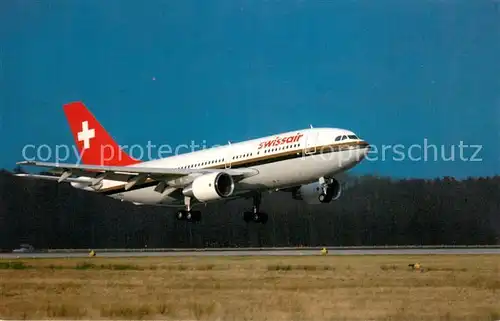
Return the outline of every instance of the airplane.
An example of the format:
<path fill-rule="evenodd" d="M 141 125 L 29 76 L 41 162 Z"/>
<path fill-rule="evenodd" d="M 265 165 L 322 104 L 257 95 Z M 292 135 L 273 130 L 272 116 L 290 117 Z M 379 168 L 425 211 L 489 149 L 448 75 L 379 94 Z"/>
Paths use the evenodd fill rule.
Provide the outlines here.
<path fill-rule="evenodd" d="M 81 101 L 73 101 L 62 106 L 83 164 L 74 164 L 54 162 L 22 161 L 16 164 L 46 168 L 51 168 L 49 172 L 58 176 L 35 174 L 16 174 L 20 176 L 63 182 L 68 182 L 75 188 L 93 192 L 138 205 L 164 206 L 177 208 L 176 217 L 180 220 L 196 222 L 201 220 L 201 211 L 194 209 L 199 205 L 220 201 L 227 201 L 239 198 L 253 198 L 252 210 L 243 213 L 243 221 L 266 224 L 269 215 L 261 211 L 260 206 L 263 193 L 280 191 L 290 193 L 292 199 L 304 201 L 309 204 L 324 204 L 339 199 L 343 188 L 337 176 L 358 165 L 367 155 L 370 145 L 350 130 L 335 128 L 307 128 L 249 140 L 162 158 L 144 161 L 133 158 L 122 149 Z"/>

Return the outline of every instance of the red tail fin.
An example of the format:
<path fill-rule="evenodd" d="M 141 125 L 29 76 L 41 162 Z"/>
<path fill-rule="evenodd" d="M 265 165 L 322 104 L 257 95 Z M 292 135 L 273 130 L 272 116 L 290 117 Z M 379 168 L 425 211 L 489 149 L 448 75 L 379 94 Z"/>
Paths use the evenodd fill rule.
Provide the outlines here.
<path fill-rule="evenodd" d="M 127 166 L 141 162 L 134 159 L 125 153 L 86 107 L 82 102 L 72 102 L 64 105 L 64 110 L 83 164 L 91 165 L 114 166 Z"/>

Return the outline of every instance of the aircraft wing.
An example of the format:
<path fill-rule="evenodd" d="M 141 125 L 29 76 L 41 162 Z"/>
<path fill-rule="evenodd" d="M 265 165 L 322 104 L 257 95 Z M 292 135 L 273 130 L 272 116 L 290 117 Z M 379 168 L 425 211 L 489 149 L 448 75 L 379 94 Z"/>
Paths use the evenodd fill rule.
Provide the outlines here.
<path fill-rule="evenodd" d="M 82 177 L 79 182 L 89 182 L 88 178 L 92 179 L 92 184 L 97 184 L 104 179 L 126 182 L 128 189 L 137 184 L 154 181 L 162 182 L 169 181 L 171 185 L 183 186 L 191 182 L 195 177 L 210 173 L 221 172 L 227 173 L 237 180 L 258 174 L 257 170 L 248 168 L 234 169 L 183 169 L 131 166 L 112 166 L 84 165 L 64 163 L 57 163 L 30 161 L 23 161 L 16 164 L 20 165 L 35 166 L 40 167 L 51 168 L 50 172 L 60 174 L 60 176 L 56 178 L 58 182 L 68 181 L 76 179 L 69 177 L 74 175 Z M 47 179 L 52 176 L 38 175 L 38 178 Z M 22 174 L 18 176 L 25 176 L 37 178 L 36 175 Z"/>
<path fill-rule="evenodd" d="M 23 173 L 19 174 L 15 174 L 15 176 L 21 177 L 25 177 L 37 179 L 49 180 L 53 181 L 57 181 L 61 178 L 58 176 L 45 175 L 35 174 L 28 174 Z M 86 184 L 86 183 L 90 184 L 91 180 L 83 178 L 76 178 L 70 177 L 65 179 L 65 181 L 72 183 L 77 183 Z"/>

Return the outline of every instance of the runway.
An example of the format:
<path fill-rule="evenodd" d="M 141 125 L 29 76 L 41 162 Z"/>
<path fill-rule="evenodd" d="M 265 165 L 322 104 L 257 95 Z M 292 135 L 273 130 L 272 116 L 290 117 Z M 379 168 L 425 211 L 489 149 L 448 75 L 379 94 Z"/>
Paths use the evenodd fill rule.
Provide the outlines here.
<path fill-rule="evenodd" d="M 194 250 L 177 250 L 156 252 L 154 251 L 141 251 L 131 252 L 121 251 L 109 252 L 96 250 L 97 257 L 117 258 L 134 257 L 201 257 L 208 256 L 212 257 L 217 256 L 316 256 L 320 255 L 320 250 L 306 250 L 294 249 L 292 250 Z M 342 255 L 346 256 L 359 255 L 496 255 L 500 254 L 500 248 L 447 248 L 439 249 L 416 248 L 412 249 L 329 249 L 327 254 L 337 256 Z M 88 257 L 88 252 L 84 251 L 80 252 L 64 252 L 42 253 L 0 253 L 0 259 L 8 259 L 21 258 L 25 259 L 34 258 L 79 258 Z"/>

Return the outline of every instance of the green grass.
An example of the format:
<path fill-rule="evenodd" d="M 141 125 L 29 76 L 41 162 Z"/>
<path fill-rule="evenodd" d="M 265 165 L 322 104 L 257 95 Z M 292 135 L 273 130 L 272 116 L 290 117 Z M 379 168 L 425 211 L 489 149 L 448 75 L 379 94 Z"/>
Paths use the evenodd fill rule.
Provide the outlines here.
<path fill-rule="evenodd" d="M 0 260 L 0 319 L 118 319 L 207 320 L 492 320 L 500 320 L 500 256 L 491 255 L 337 256 L 319 256 L 309 257 L 213 257 L 87 258 L 64 259 Z M 417 262 L 422 266 L 418 269 L 409 266 Z"/>

